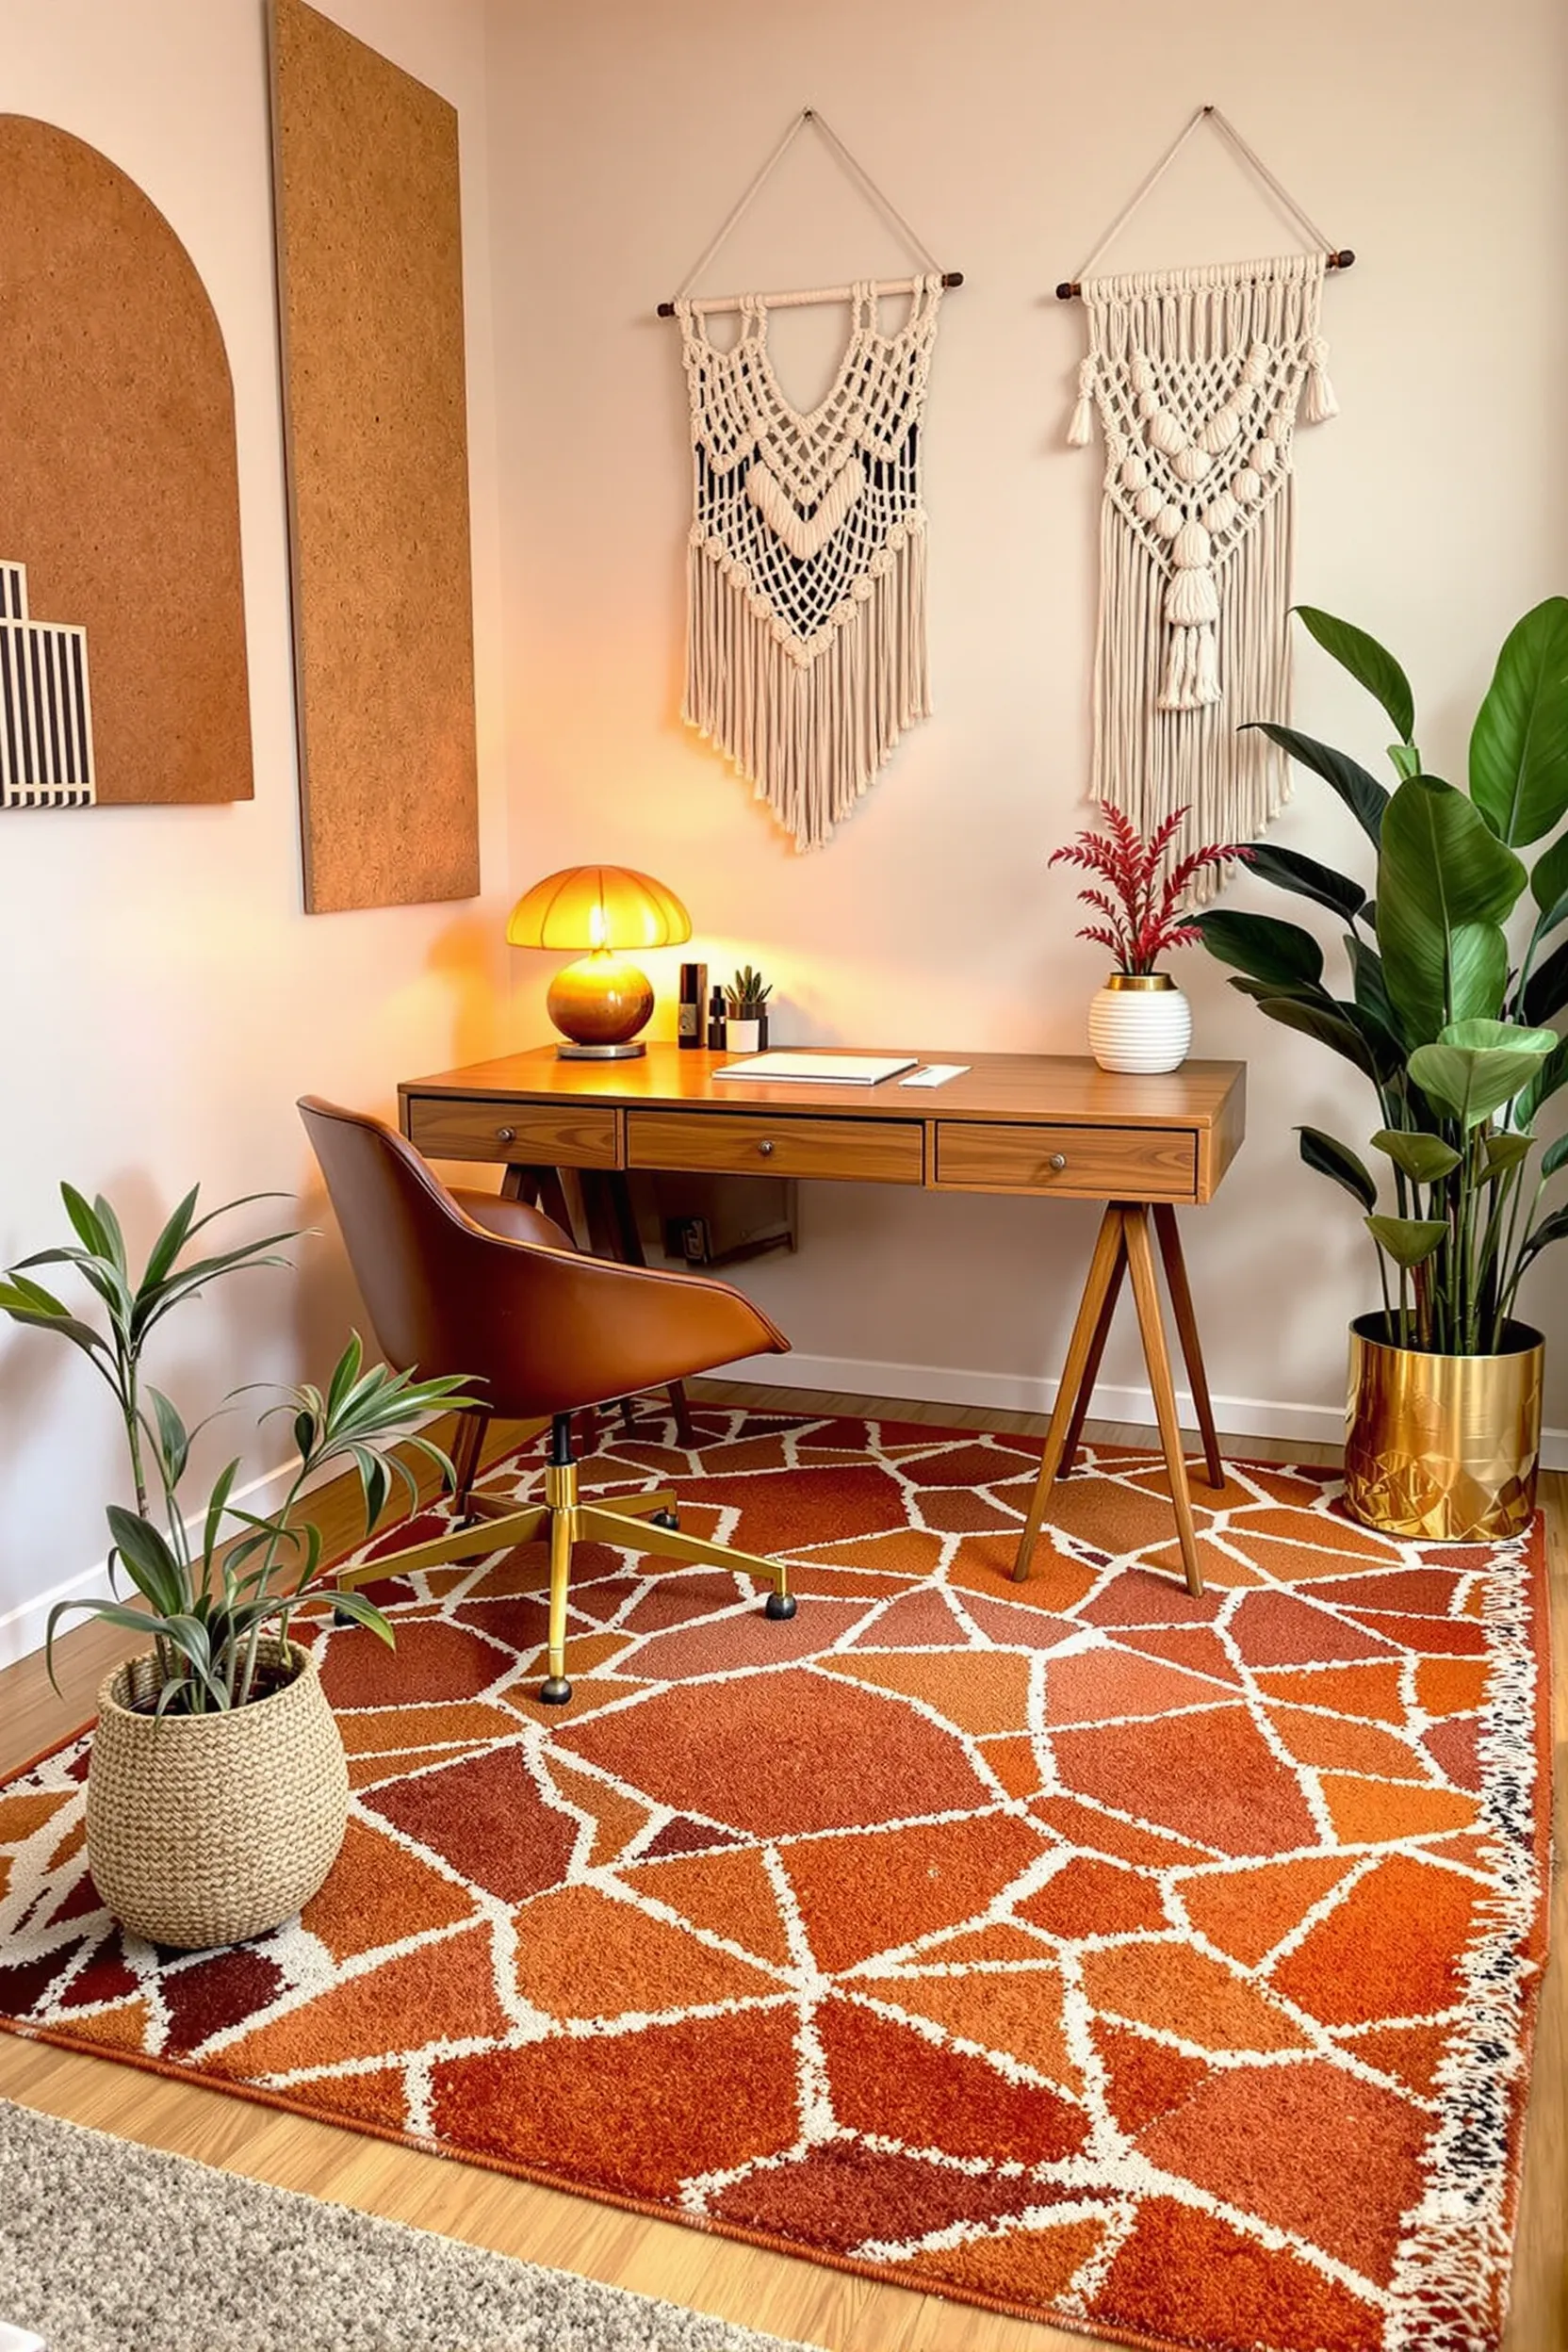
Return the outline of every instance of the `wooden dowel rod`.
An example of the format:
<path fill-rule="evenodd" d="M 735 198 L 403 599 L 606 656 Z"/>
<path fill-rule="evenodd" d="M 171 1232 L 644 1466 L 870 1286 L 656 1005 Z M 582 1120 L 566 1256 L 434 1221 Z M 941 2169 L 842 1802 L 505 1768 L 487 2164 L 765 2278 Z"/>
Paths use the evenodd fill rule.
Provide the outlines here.
<path fill-rule="evenodd" d="M 768 294 L 757 298 L 771 309 L 849 301 L 857 290 L 850 284 L 838 286 Z M 738 312 L 749 298 L 738 295 L 693 299 L 689 307 L 699 316 Z M 913 293 L 923 281 L 911 277 L 874 282 L 874 290 L 877 297 Z M 964 284 L 964 272 L 953 270 L 941 272 L 941 286 L 950 289 Z M 657 315 L 662 318 L 676 316 L 676 303 L 665 300 L 658 304 Z"/>
<path fill-rule="evenodd" d="M 1326 253 L 1324 266 L 1331 270 L 1344 270 L 1353 266 L 1356 258 L 1355 253 L 1348 248 Z M 1083 286 L 1077 281 L 1063 281 L 1056 286 L 1055 294 L 1058 300 L 1065 302 L 1080 298 Z"/>

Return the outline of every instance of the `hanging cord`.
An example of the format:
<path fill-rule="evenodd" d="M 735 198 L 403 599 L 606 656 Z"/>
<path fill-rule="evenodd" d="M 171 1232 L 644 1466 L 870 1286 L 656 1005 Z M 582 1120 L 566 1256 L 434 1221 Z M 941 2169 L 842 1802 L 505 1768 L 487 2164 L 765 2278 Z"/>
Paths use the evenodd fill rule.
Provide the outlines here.
<path fill-rule="evenodd" d="M 939 276 L 944 286 L 956 286 L 964 282 L 961 271 L 942 271 L 932 253 L 819 113 L 805 107 L 795 119 L 681 284 L 674 300 L 658 303 L 659 317 L 675 316 L 677 302 L 682 302 L 740 223 L 805 127 L 814 125 L 861 190 L 903 237 L 932 275 Z M 848 286 L 818 289 L 793 297 L 796 302 L 848 300 L 855 288 Z M 703 313 L 741 308 L 741 296 L 709 297 L 692 306 Z M 884 281 L 879 291 L 913 291 L 914 280 Z M 776 304 L 777 297 L 760 298 Z"/>
<path fill-rule="evenodd" d="M 1356 259 L 1353 252 L 1333 248 L 1325 235 L 1217 106 L 1200 105 L 1135 192 L 1070 281 L 1063 281 L 1055 289 L 1060 301 L 1076 298 L 1092 270 L 1164 176 L 1194 133 L 1207 121 L 1230 141 L 1234 150 L 1304 232 L 1314 246 L 1325 253 L 1329 269 L 1348 269 Z"/>

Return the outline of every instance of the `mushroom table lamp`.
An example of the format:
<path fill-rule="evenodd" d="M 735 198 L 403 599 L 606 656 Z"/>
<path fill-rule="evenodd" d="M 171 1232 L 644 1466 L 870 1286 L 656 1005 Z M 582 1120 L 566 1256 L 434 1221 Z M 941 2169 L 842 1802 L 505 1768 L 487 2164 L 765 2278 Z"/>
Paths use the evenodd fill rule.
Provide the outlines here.
<path fill-rule="evenodd" d="M 546 999 L 549 1017 L 566 1040 L 556 1048 L 561 1058 L 625 1058 L 643 1054 L 646 1048 L 637 1035 L 652 1014 L 655 990 L 645 973 L 615 952 L 677 944 L 689 940 L 693 928 L 685 906 L 667 888 L 647 874 L 620 867 L 591 865 L 561 870 L 534 884 L 514 906 L 508 923 L 506 937 L 511 945 L 587 952 L 554 974 Z"/>

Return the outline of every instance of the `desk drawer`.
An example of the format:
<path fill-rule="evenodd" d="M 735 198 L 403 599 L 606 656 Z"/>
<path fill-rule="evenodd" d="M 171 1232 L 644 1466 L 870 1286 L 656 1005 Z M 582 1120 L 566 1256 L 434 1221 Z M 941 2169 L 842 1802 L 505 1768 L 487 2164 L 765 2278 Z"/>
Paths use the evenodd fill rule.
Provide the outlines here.
<path fill-rule="evenodd" d="M 1196 1135 L 1191 1132 L 1074 1126 L 981 1124 L 943 1121 L 937 1128 L 936 1166 L 938 1188 L 1051 1192 L 1072 1198 L 1148 1200 L 1188 1200 L 1196 1197 Z"/>
<path fill-rule="evenodd" d="M 456 1097 L 413 1096 L 406 1098 L 406 1134 L 421 1153 L 435 1159 L 509 1162 L 524 1165 L 612 1168 L 618 1166 L 616 1114 L 612 1108 L 591 1105 L 549 1106 Z"/>
<path fill-rule="evenodd" d="M 678 1114 L 634 1111 L 628 1113 L 628 1167 L 634 1168 L 714 1171 L 793 1178 L 846 1179 L 921 1184 L 923 1171 L 923 1143 L 921 1123 L 853 1117 L 841 1119 L 764 1114 L 738 1115 L 706 1110 Z"/>

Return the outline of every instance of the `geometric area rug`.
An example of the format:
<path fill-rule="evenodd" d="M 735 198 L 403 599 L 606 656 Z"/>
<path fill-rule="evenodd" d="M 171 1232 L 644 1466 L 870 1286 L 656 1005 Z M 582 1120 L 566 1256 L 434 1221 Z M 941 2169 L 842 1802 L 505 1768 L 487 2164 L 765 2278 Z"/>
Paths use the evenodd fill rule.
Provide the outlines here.
<path fill-rule="evenodd" d="M 1347 1517 L 1333 1473 L 1233 1463 L 1223 1492 L 1193 1488 L 1207 1593 L 1184 1592 L 1158 1462 L 1129 1449 L 1086 1450 L 1022 1587 L 1007 1574 L 1039 1450 L 1024 1439 L 898 1423 L 701 1411 L 693 1451 L 656 1420 L 616 1436 L 586 1469 L 589 1491 L 673 1482 L 686 1527 L 792 1562 L 798 1615 L 771 1624 L 751 1584 L 598 1545 L 580 1551 L 569 1628 L 570 1707 L 541 1708 L 544 1558 L 538 1545 L 368 1588 L 391 1608 L 396 1655 L 360 1629 L 319 1627 L 323 1679 L 351 1759 L 352 1818 L 338 1865 L 296 1922 L 220 1953 L 179 1955 L 122 1936 L 98 1903 L 81 1851 L 85 1738 L 0 1788 L 0 2021 L 15 2030 L 875 2278 L 1131 2343 L 1274 2352 L 1487 2352 L 1501 2337 L 1535 1997 L 1544 1955 L 1547 1798 L 1544 1542 L 1449 1548 L 1385 1540 Z M 525 1494 L 542 1471 L 532 1449 L 485 1481 Z"/>

